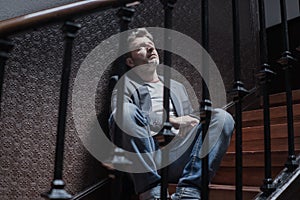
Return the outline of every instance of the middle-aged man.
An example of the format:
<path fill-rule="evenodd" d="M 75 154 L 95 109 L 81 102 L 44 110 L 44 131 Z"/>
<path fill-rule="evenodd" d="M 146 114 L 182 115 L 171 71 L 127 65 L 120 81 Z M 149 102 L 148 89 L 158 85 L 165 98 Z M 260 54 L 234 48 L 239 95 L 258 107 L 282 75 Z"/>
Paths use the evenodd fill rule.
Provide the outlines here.
<path fill-rule="evenodd" d="M 117 96 L 118 86 L 114 89 L 112 97 L 112 113 L 109 121 L 110 125 L 110 132 L 113 142 L 118 146 L 137 155 L 137 159 L 132 160 L 133 165 L 145 169 L 145 173 L 132 173 L 130 174 L 133 181 L 135 190 L 141 200 L 154 200 L 160 198 L 160 187 L 161 177 L 158 169 L 160 168 L 162 163 L 161 156 L 161 152 L 153 136 L 161 130 L 164 122 L 163 117 L 163 77 L 159 76 L 157 72 L 157 67 L 159 64 L 159 56 L 154 44 L 152 35 L 145 28 L 139 28 L 132 32 L 128 38 L 128 43 L 130 51 L 126 60 L 126 64 L 130 70 L 126 75 L 125 83 L 124 104 L 122 123 L 116 121 Z M 172 163 L 169 166 L 169 181 L 177 183 L 176 193 L 172 194 L 171 199 L 175 200 L 184 199 L 200 199 L 201 185 L 201 155 L 201 147 L 203 146 L 201 140 L 201 124 L 195 115 L 185 87 L 180 83 L 171 79 L 170 94 L 170 99 L 169 120 L 173 127 L 171 130 L 176 136 L 172 141 L 173 146 L 169 150 L 169 159 Z M 216 140 L 209 152 L 209 177 L 212 178 L 220 164 L 222 158 L 227 150 L 234 127 L 234 121 L 230 114 L 221 109 L 213 109 L 208 135 L 212 138 L 216 135 Z M 116 125 L 119 125 L 122 131 L 116 131 Z"/>

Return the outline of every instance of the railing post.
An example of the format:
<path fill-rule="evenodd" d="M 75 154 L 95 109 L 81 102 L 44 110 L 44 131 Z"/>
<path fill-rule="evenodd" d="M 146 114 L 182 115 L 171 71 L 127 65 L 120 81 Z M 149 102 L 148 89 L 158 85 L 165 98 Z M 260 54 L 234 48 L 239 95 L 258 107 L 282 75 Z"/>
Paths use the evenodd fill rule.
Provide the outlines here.
<path fill-rule="evenodd" d="M 232 93 L 235 102 L 235 106 L 236 136 L 236 145 L 235 143 L 236 151 L 236 164 L 235 162 L 236 168 L 236 200 L 242 200 L 243 197 L 242 194 L 243 179 L 242 172 L 243 167 L 242 158 L 242 100 L 245 95 L 249 93 L 244 87 L 244 84 L 240 81 L 240 42 L 239 7 L 239 0 L 232 0 L 232 11 L 233 29 L 233 33 L 234 67 L 234 81 L 233 90 L 229 93 Z"/>
<path fill-rule="evenodd" d="M 212 105 L 211 101 L 210 100 L 208 86 L 209 88 L 209 81 L 206 83 L 203 77 L 202 82 L 202 101 L 200 104 L 200 113 L 201 113 L 200 117 L 202 125 L 202 144 L 203 144 L 209 127 L 211 117 Z M 201 10 L 202 32 L 202 45 L 204 49 L 208 52 L 209 52 L 209 15 L 208 0 L 202 0 L 201 5 Z M 206 155 L 202 158 L 202 165 L 201 170 L 202 168 L 201 177 L 201 199 L 206 200 L 210 199 L 209 198 L 209 170 L 208 166 L 209 161 L 209 157 L 210 156 Z M 208 70 L 209 63 L 207 63 L 207 60 L 204 55 L 202 58 L 203 62 L 202 61 L 203 69 L 203 76 L 207 79 L 205 80 L 209 80 L 209 69 Z M 208 150 L 203 148 L 208 146 L 210 145 L 202 145 L 203 150 L 204 152 L 208 152 Z"/>
<path fill-rule="evenodd" d="M 120 88 L 118 88 L 119 91 L 117 97 L 117 101 L 116 118 L 119 124 L 119 127 L 117 126 L 116 125 L 117 129 L 116 131 L 122 131 L 118 128 L 123 126 L 122 124 L 123 120 L 123 112 L 124 92 L 124 79 L 120 78 L 125 74 L 126 70 L 125 58 L 126 57 L 122 56 L 121 57 L 117 59 L 114 65 L 116 65 L 118 70 L 117 73 L 120 81 L 123 81 Z M 117 15 L 120 19 L 120 32 L 124 32 L 124 31 L 128 30 L 128 26 L 132 19 L 133 15 L 135 11 L 134 8 L 122 6 L 118 11 Z M 127 45 L 127 35 L 125 34 L 121 34 L 121 37 L 119 43 L 120 47 L 126 47 Z"/>
<path fill-rule="evenodd" d="M 62 180 L 63 164 L 64 147 L 65 133 L 65 129 L 67 112 L 68 96 L 69 82 L 69 78 L 71 70 L 72 50 L 73 45 L 73 41 L 80 26 L 80 25 L 71 21 L 66 21 L 63 27 L 63 30 L 65 35 L 64 54 L 63 65 L 63 69 L 61 79 L 60 97 L 59 108 L 58 124 L 57 129 L 57 135 L 55 157 L 54 179 L 52 183 L 51 190 L 47 193 L 42 194 L 42 197 L 49 199 L 70 199 L 73 197 L 64 189 L 65 185 L 64 181 Z"/>
<path fill-rule="evenodd" d="M 284 71 L 285 75 L 285 84 L 287 108 L 287 112 L 288 134 L 288 159 L 285 165 L 290 172 L 294 171 L 298 166 L 296 159 L 294 147 L 294 134 L 293 115 L 292 94 L 290 79 L 290 71 L 295 60 L 292 55 L 289 49 L 289 36 L 287 18 L 286 1 L 284 0 L 280 0 L 281 19 L 282 31 L 283 44 L 284 52 L 282 53 L 282 57 L 281 57 L 278 62 L 282 67 Z"/>
<path fill-rule="evenodd" d="M 126 72 L 125 56 L 123 55 L 115 61 L 114 65 L 120 82 L 118 89 L 117 97 L 116 120 L 119 125 L 115 127 L 115 131 L 120 133 L 123 131 L 119 128 L 123 126 L 123 118 L 124 98 L 125 82 L 125 78 L 121 78 Z M 111 200 L 118 200 L 129 199 L 128 194 L 123 190 L 124 186 L 123 182 L 124 178 L 124 173 L 115 170 L 116 177 L 112 184 L 112 193 Z M 124 32 L 124 31 L 128 30 L 129 24 L 132 20 L 135 10 L 133 7 L 122 6 L 118 11 L 117 14 L 120 20 L 120 32 Z M 122 165 L 131 164 L 131 161 L 124 159 L 119 158 L 125 158 L 124 151 L 123 149 L 116 147 L 114 151 L 114 157 L 119 159 L 114 159 L 113 165 L 115 166 Z M 128 47 L 127 40 L 128 34 L 121 34 L 119 45 L 121 48 Z M 126 164 L 124 160 L 128 161 Z"/>
<path fill-rule="evenodd" d="M 9 57 L 9 53 L 13 47 L 14 46 L 11 40 L 6 38 L 1 38 L 0 41 L 0 102 L 1 104 L 2 97 L 2 93 L 5 69 L 6 62 Z M 0 108 L 0 116 L 1 114 L 1 106 Z"/>
<path fill-rule="evenodd" d="M 172 61 L 171 52 L 167 51 L 164 51 L 164 65 L 165 65 L 163 75 L 164 73 L 164 78 L 163 101 L 163 107 L 166 112 L 164 112 L 164 114 L 163 119 L 167 119 L 164 123 L 163 131 L 163 135 L 166 142 L 167 143 L 175 136 L 171 131 L 172 126 L 169 120 L 169 113 L 170 85 L 171 73 Z M 161 0 L 162 3 L 164 8 L 165 13 L 164 20 L 164 27 L 167 29 L 172 29 L 172 13 L 174 6 L 177 1 L 178 0 Z M 168 177 L 168 166 L 165 167 L 161 169 L 161 200 L 167 200 Z M 171 39 L 167 31 L 165 31 L 164 38 L 165 45 L 165 49 L 171 49 Z M 162 158 L 165 163 L 167 163 L 169 158 L 169 152 L 165 151 L 163 151 L 163 153 Z"/>
<path fill-rule="evenodd" d="M 270 125 L 270 120 L 269 97 L 269 84 L 273 75 L 275 74 L 270 68 L 268 61 L 267 39 L 265 19 L 265 11 L 264 0 L 259 0 L 259 9 L 260 31 L 260 54 L 261 70 L 257 75 L 261 85 L 262 85 L 263 99 L 264 123 L 264 146 L 265 152 L 264 156 L 265 164 L 265 177 L 262 185 L 260 189 L 264 194 L 265 196 L 269 196 L 276 188 L 273 183 L 272 175 L 271 170 L 272 170 L 271 165 L 271 148 Z"/>
<path fill-rule="evenodd" d="M 207 134 L 210 122 L 212 109 L 212 104 L 210 100 L 209 101 L 209 97 L 205 98 L 205 92 L 203 92 L 202 101 L 200 104 L 200 116 L 202 127 L 202 144 L 204 144 L 204 141 Z M 209 198 L 209 153 L 202 158 L 202 162 L 201 183 L 201 199 L 206 200 L 210 199 Z M 209 147 L 209 144 L 205 144 L 207 145 L 202 145 L 202 151 L 205 152 L 209 152 L 207 148 Z M 206 83 L 201 83 L 204 84 Z M 207 86 L 206 89 L 207 91 Z"/>
<path fill-rule="evenodd" d="M 271 70 L 269 65 L 267 63 L 263 63 L 260 71 L 257 75 L 260 83 L 262 85 L 263 99 L 263 104 L 264 126 L 264 151 L 265 173 L 265 177 L 263 181 L 263 184 L 260 189 L 264 194 L 265 196 L 269 196 L 276 188 L 274 184 L 273 183 L 272 175 L 271 154 L 271 147 L 270 126 L 270 119 L 269 98 L 269 87 L 271 80 L 272 77 L 275 73 Z"/>

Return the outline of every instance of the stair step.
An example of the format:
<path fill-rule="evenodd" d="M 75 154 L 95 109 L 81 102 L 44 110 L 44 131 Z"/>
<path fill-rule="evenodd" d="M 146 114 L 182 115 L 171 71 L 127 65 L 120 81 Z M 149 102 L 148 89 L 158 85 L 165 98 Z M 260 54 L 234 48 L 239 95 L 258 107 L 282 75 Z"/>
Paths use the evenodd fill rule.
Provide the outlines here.
<path fill-rule="evenodd" d="M 235 186 L 233 185 L 226 185 L 214 184 L 210 184 L 209 187 L 210 188 L 209 197 L 210 200 L 229 199 L 235 199 Z M 246 200 L 250 200 L 257 195 L 260 191 L 259 187 L 245 186 L 244 186 L 242 190 L 243 190 L 243 199 Z M 170 194 L 172 194 L 175 192 L 177 184 L 170 184 L 169 185 L 168 189 Z"/>
<path fill-rule="evenodd" d="M 252 127 L 247 127 L 243 128 L 243 141 L 255 140 L 260 139 L 264 139 L 264 126 L 256 126 Z M 271 138 L 283 138 L 287 137 L 287 123 L 283 123 L 285 124 L 275 124 L 270 126 L 270 134 Z M 294 125 L 294 136 L 296 137 L 300 136 L 300 122 L 295 122 Z M 232 138 L 232 141 L 235 141 L 235 132 Z"/>
<path fill-rule="evenodd" d="M 286 105 L 286 93 L 284 92 L 280 93 L 270 95 L 270 97 L 269 102 L 270 106 L 277 106 Z M 293 90 L 292 93 L 293 99 L 293 103 L 295 104 L 300 103 L 300 90 Z M 261 97 L 261 105 L 263 108 L 263 100 Z"/>
<path fill-rule="evenodd" d="M 243 141 L 242 145 L 243 151 L 260 151 L 264 150 L 264 140 L 260 139 L 259 140 Z M 286 137 L 284 138 L 273 138 L 271 141 L 271 150 L 274 151 L 278 150 L 280 151 L 287 150 L 288 148 L 288 138 Z M 295 149 L 300 149 L 300 137 L 294 137 L 294 141 Z M 228 147 L 228 152 L 235 152 L 235 146 L 230 145 L 229 149 Z"/>
<path fill-rule="evenodd" d="M 243 186 L 243 195 L 244 199 L 252 199 L 260 192 L 259 187 L 263 184 L 263 180 L 265 175 L 264 160 L 264 144 L 263 109 L 256 109 L 258 110 L 247 111 L 243 112 Z M 270 108 L 271 138 L 271 144 L 272 176 L 273 178 L 283 169 L 288 157 L 287 120 L 286 113 L 286 102 L 285 93 L 276 94 L 270 95 L 270 106 L 274 106 Z M 228 150 L 221 163 L 221 167 L 217 172 L 211 183 L 210 189 L 211 187 L 210 199 L 235 199 L 235 173 L 236 169 L 235 164 L 236 155 L 235 150 L 235 132 Z M 293 90 L 293 104 L 294 123 L 295 147 L 296 155 L 300 153 L 300 90 Z M 248 188 L 249 192 L 245 193 Z"/>
<path fill-rule="evenodd" d="M 263 180 L 265 176 L 265 171 L 264 167 L 243 167 L 243 185 L 246 186 L 254 186 L 259 187 L 263 184 Z M 213 178 L 211 182 L 212 184 L 231 185 L 235 185 L 235 167 L 221 167 L 216 173 L 215 177 Z M 273 168 L 272 166 L 272 177 L 274 178 L 283 168 L 283 166 L 278 167 L 274 166 Z"/>
<path fill-rule="evenodd" d="M 258 110 L 245 111 L 242 116 L 243 120 L 243 127 L 262 126 L 263 126 L 263 109 L 256 109 Z M 286 106 L 284 105 L 285 106 L 271 107 L 270 110 L 270 123 L 273 124 L 282 124 L 287 122 L 286 111 Z M 294 104 L 293 106 L 294 122 L 300 122 L 300 104 Z"/>
<path fill-rule="evenodd" d="M 261 186 L 265 171 L 264 170 L 264 150 L 259 152 L 243 152 L 243 184 L 249 186 Z M 215 176 L 212 181 L 212 183 L 216 184 L 235 185 L 235 153 L 233 152 L 231 153 L 227 153 L 222 160 L 220 168 L 217 172 Z M 271 155 L 272 167 L 272 177 L 275 177 L 284 167 L 285 162 L 287 161 L 288 155 L 288 150 L 284 151 L 272 151 Z M 295 152 L 297 156 L 300 152 L 300 149 Z"/>
<path fill-rule="evenodd" d="M 264 150 L 264 127 L 262 126 L 257 126 L 253 127 L 247 127 L 243 128 L 243 139 L 242 137 L 243 143 L 243 150 L 246 151 L 259 151 Z M 287 129 L 287 124 L 278 124 L 274 125 L 271 125 L 271 149 L 274 150 L 285 150 L 288 148 Z M 294 137 L 295 147 L 296 149 L 300 149 L 300 122 L 296 122 L 298 123 L 294 123 Z M 227 151 L 228 152 L 235 152 L 235 133 L 234 133 L 229 147 Z"/>
<path fill-rule="evenodd" d="M 264 151 L 254 152 L 256 151 L 250 151 L 246 152 L 243 152 L 243 166 L 246 167 L 264 167 Z M 286 161 L 288 157 L 288 152 L 287 150 L 285 151 L 272 151 L 271 155 L 272 167 L 281 167 L 283 168 Z M 235 167 L 235 163 L 236 153 L 234 152 L 230 152 L 232 153 L 227 153 L 224 157 L 221 163 L 221 167 Z M 296 154 L 300 154 L 300 150 L 296 150 Z"/>
<path fill-rule="evenodd" d="M 223 185 L 211 184 L 210 186 L 210 190 L 209 199 L 211 200 L 230 199 L 235 199 L 235 193 L 236 187 L 233 185 Z M 244 186 L 242 189 L 243 197 L 244 200 L 250 200 L 254 198 L 260 191 L 259 187 Z"/>

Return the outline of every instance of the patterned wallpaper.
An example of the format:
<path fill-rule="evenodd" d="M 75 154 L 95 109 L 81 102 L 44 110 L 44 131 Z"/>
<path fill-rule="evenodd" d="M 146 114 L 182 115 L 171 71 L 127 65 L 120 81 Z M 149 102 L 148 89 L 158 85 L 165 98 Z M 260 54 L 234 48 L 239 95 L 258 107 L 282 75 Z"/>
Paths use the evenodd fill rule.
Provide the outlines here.
<path fill-rule="evenodd" d="M 40 194 L 50 189 L 50 185 L 53 178 L 54 160 L 59 98 L 60 80 L 62 68 L 63 42 L 63 37 L 61 29 L 62 24 L 52 24 L 30 31 L 11 36 L 15 46 L 6 65 L 1 106 L 0 137 L 0 200 L 7 200 L 20 199 L 24 200 L 41 199 Z M 71 114 L 71 101 L 69 97 L 69 104 L 66 129 L 65 154 L 63 178 L 66 183 L 66 190 L 72 194 L 76 194 L 81 190 L 95 183 L 107 175 L 107 171 L 101 165 L 83 146 L 76 132 Z M 83 25 L 74 41 L 73 57 L 70 90 L 71 95 L 73 82 L 77 71 L 83 60 L 96 45 L 113 34 L 118 33 L 119 26 L 115 8 L 75 19 Z M 213 0 L 210 5 L 211 24 L 210 31 L 210 46 L 211 54 L 222 74 L 227 89 L 231 89 L 233 66 L 232 62 L 231 9 L 231 4 Z M 243 27 L 242 56 L 243 78 L 247 77 L 246 84 L 249 88 L 254 85 L 254 81 L 248 77 L 253 75 L 253 70 L 257 65 L 257 54 L 255 32 L 255 25 L 250 4 L 244 2 L 243 7 L 244 11 L 242 21 Z M 174 9 L 174 29 L 188 35 L 194 39 L 200 41 L 201 28 L 200 1 L 196 0 L 179 0 Z M 137 7 L 134 19 L 130 26 L 131 28 L 147 26 L 163 27 L 163 11 L 160 2 L 156 1 L 146 1 Z M 108 114 L 108 107 L 109 99 L 104 98 L 108 91 L 108 79 L 111 73 L 109 69 L 99 83 L 96 101 L 96 107 L 100 123 L 107 129 L 106 123 Z M 174 68 L 184 74 L 196 90 L 200 98 L 201 81 L 200 76 L 194 76 L 193 69 L 180 57 L 174 56 Z M 109 199 L 109 189 L 107 188 L 101 192 L 101 199 Z M 90 200 L 99 199 L 100 193 L 86 198 Z"/>

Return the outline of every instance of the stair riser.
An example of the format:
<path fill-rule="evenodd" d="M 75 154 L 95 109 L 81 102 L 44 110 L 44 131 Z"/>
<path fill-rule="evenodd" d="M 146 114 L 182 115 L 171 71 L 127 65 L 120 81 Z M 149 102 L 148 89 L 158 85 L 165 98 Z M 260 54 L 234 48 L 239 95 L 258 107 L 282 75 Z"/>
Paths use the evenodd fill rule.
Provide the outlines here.
<path fill-rule="evenodd" d="M 263 184 L 263 180 L 265 176 L 265 169 L 262 167 L 244 167 L 243 170 L 243 185 L 246 186 L 255 186 L 259 187 Z M 211 183 L 214 184 L 231 185 L 235 185 L 235 167 L 221 167 L 217 172 Z M 285 167 L 281 166 L 283 167 L 272 167 L 272 177 L 274 177 Z"/>
<path fill-rule="evenodd" d="M 251 127 L 243 128 L 242 132 L 243 134 L 243 141 L 258 139 L 264 139 L 264 126 L 257 126 L 255 127 Z M 286 124 L 281 124 L 271 125 L 270 130 L 270 134 L 271 138 L 282 138 L 287 136 L 288 135 L 284 133 L 287 133 L 287 124 L 285 123 Z M 296 123 L 294 123 L 294 136 L 300 136 L 300 123 L 298 122 Z M 232 138 L 232 140 L 235 140 L 235 131 Z"/>
<path fill-rule="evenodd" d="M 248 152 L 243 154 L 243 166 L 246 167 L 264 167 L 265 163 L 264 158 L 264 152 L 256 152 L 250 153 L 252 152 Z M 283 163 L 285 163 L 288 157 L 288 152 L 286 151 L 279 151 L 275 152 L 272 152 L 271 157 L 272 166 L 275 167 L 282 167 L 283 165 Z M 225 155 L 221 163 L 221 167 L 235 167 L 235 157 L 236 159 L 235 153 L 231 153 Z M 298 150 L 297 152 L 296 150 L 296 155 L 300 153 L 300 150 Z"/>
<path fill-rule="evenodd" d="M 274 107 L 277 106 L 286 105 L 286 93 L 278 93 L 280 94 L 276 94 L 270 95 L 270 97 L 269 102 L 270 106 Z M 293 91 L 292 92 L 293 100 L 293 104 L 295 104 L 300 103 L 300 90 L 295 90 Z M 261 107 L 263 107 L 263 101 L 261 97 Z"/>
<path fill-rule="evenodd" d="M 235 186 L 219 185 L 210 185 L 209 195 L 209 199 L 211 200 L 230 199 L 235 199 Z M 254 188 L 250 190 L 246 188 L 244 189 L 243 187 L 243 199 L 246 200 L 250 200 L 254 197 L 259 193 L 259 189 L 258 188 Z M 170 194 L 173 194 L 175 192 L 177 184 L 169 184 L 168 190 Z"/>
<path fill-rule="evenodd" d="M 243 141 L 242 145 L 243 151 L 263 151 L 264 149 L 264 140 L 253 140 L 251 141 Z M 287 137 L 285 138 L 275 138 L 271 140 L 271 150 L 274 151 L 283 151 L 288 149 L 288 139 Z M 300 137 L 295 137 L 294 139 L 294 143 L 295 149 L 300 149 Z M 227 151 L 228 152 L 235 152 L 235 141 L 232 141 Z"/>
<path fill-rule="evenodd" d="M 261 109 L 257 110 L 243 112 L 243 117 L 242 115 L 243 121 L 243 127 L 262 126 L 263 126 L 263 110 Z M 276 107 L 270 108 L 270 123 L 273 124 L 280 124 L 287 123 L 286 112 L 286 106 L 279 106 L 281 107 Z M 300 122 L 300 104 L 294 104 L 293 107 L 294 122 Z"/>
<path fill-rule="evenodd" d="M 219 190 L 210 190 L 209 199 L 212 200 L 219 200 L 223 199 L 226 200 L 230 200 L 235 199 L 235 190 L 223 190 L 217 189 Z M 242 192 L 243 196 L 243 200 L 252 200 L 258 193 L 256 192 L 244 191 Z"/>

